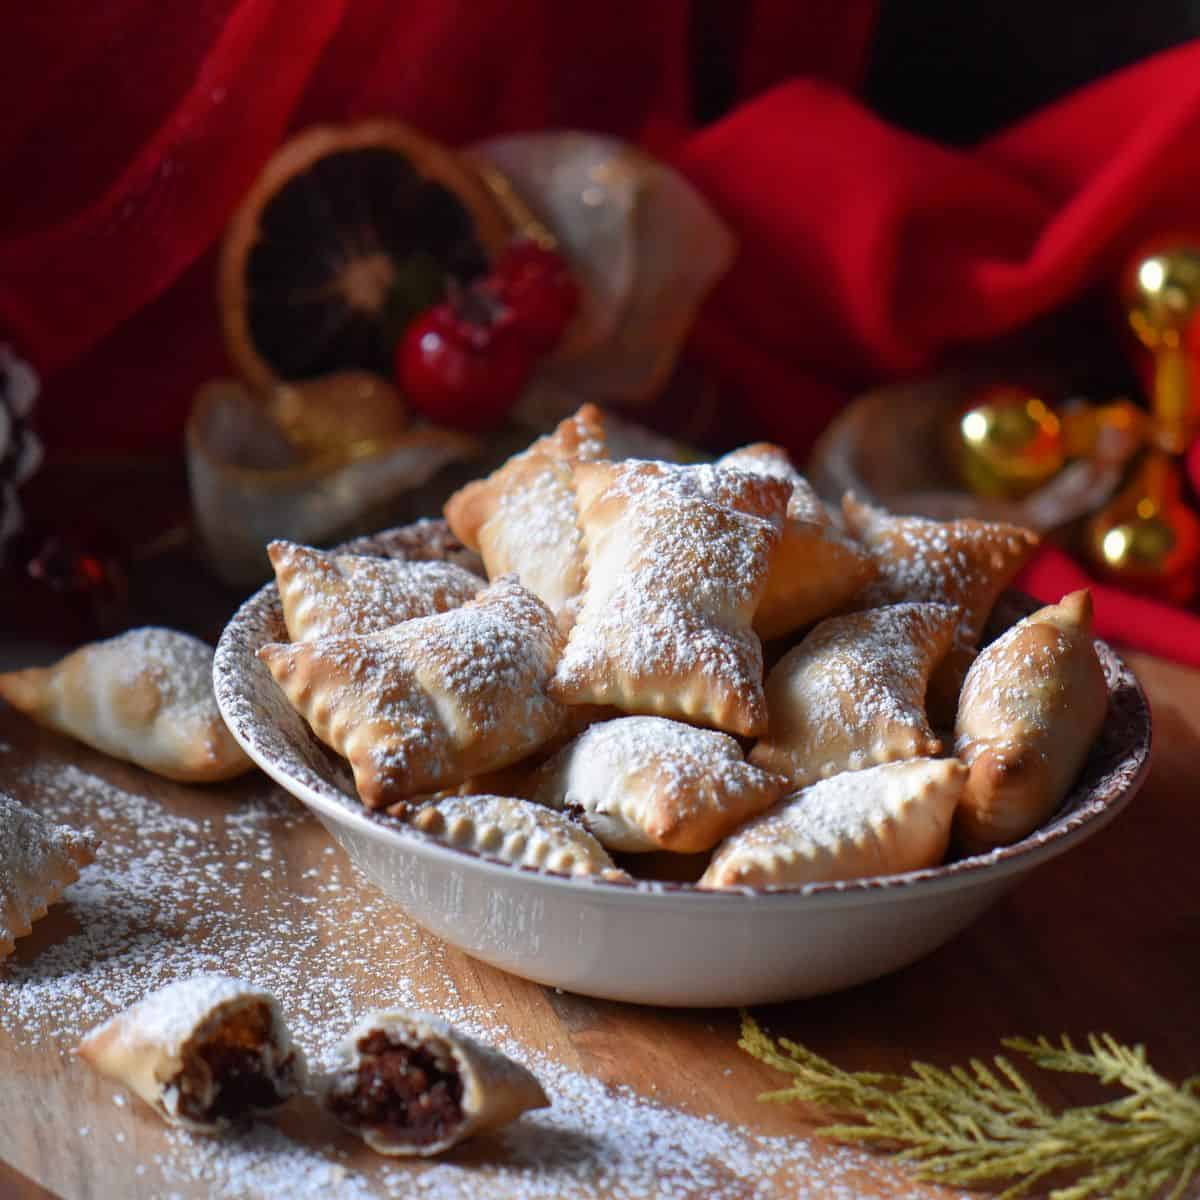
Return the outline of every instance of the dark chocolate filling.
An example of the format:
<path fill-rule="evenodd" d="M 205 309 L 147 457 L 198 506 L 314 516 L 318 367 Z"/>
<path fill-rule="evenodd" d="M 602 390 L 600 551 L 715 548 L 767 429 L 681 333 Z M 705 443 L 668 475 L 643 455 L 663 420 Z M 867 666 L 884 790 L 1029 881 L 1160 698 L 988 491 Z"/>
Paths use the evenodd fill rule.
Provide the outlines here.
<path fill-rule="evenodd" d="M 375 1030 L 358 1041 L 357 1048 L 362 1058 L 355 1071 L 347 1072 L 330 1093 L 329 1106 L 334 1115 L 348 1127 L 367 1128 L 409 1144 L 423 1146 L 439 1141 L 452 1132 L 462 1121 L 462 1078 L 450 1057 L 426 1046 L 411 1046 L 395 1042 L 384 1032 Z"/>
<path fill-rule="evenodd" d="M 254 1111 L 279 1106 L 290 1094 L 295 1059 L 292 1053 L 280 1059 L 274 1043 L 270 1009 L 260 1004 L 236 1010 L 193 1046 L 178 1081 L 180 1092 L 179 1111 L 182 1116 L 200 1123 L 247 1118 Z"/>

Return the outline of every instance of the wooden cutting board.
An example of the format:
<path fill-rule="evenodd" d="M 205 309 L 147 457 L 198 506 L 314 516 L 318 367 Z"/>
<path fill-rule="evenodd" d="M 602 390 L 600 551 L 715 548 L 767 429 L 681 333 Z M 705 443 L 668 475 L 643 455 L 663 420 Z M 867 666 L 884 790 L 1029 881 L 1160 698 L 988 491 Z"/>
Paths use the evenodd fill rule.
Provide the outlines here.
<path fill-rule="evenodd" d="M 888 1159 L 830 1147 L 815 1136 L 813 1114 L 755 1099 L 782 1079 L 738 1050 L 736 1012 L 657 1010 L 560 993 L 476 962 L 423 933 L 358 875 L 317 822 L 262 776 L 203 790 L 170 784 L 41 731 L 5 710 L 0 713 L 0 787 L 64 820 L 91 825 L 105 842 L 97 862 L 0 970 L 0 1160 L 0 1196 L 128 1197 L 238 1195 L 453 1196 L 748 1197 L 943 1197 L 958 1193 L 920 1186 Z M 945 1064 L 993 1054 L 1005 1035 L 1100 1031 L 1146 1044 L 1153 1064 L 1174 1079 L 1200 1073 L 1200 892 L 1194 882 L 1200 823 L 1200 673 L 1131 655 L 1152 700 L 1156 723 L 1153 768 L 1143 794 L 1112 827 L 1038 871 L 951 944 L 905 971 L 848 992 L 755 1011 L 762 1024 L 852 1069 L 903 1070 L 913 1057 Z M 555 1105 L 430 1167 L 378 1159 L 301 1101 L 254 1135 L 214 1141 L 173 1133 L 124 1089 L 90 1072 L 69 1053 L 81 1031 L 143 991 L 200 966 L 273 981 L 303 1047 L 312 1053 L 369 1006 L 400 1002 L 440 1012 L 530 1056 Z M 1052 1103 L 1088 1103 L 1101 1095 L 1088 1079 L 1039 1076 Z"/>

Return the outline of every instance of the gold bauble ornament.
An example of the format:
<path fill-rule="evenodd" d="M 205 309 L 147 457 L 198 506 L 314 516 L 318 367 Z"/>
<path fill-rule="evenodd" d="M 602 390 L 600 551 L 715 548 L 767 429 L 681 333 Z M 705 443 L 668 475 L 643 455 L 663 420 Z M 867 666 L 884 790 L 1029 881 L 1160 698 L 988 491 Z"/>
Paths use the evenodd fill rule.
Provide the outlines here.
<path fill-rule="evenodd" d="M 1058 416 L 1037 393 L 1019 385 L 992 384 L 972 394 L 956 410 L 948 433 L 949 451 L 964 485 L 977 496 L 1019 499 L 1043 485 L 1062 468 L 1066 455 L 1062 424 Z"/>
<path fill-rule="evenodd" d="M 1178 463 L 1161 451 L 1150 450 L 1126 486 L 1111 503 L 1090 519 L 1085 530 L 1085 545 L 1089 557 L 1103 575 L 1121 584 L 1178 605 L 1192 602 L 1200 584 L 1200 518 L 1181 499 L 1182 480 Z"/>
<path fill-rule="evenodd" d="M 1200 245 L 1178 244 L 1163 245 L 1156 251 L 1137 256 L 1125 273 L 1121 290 L 1129 325 L 1142 345 L 1153 355 L 1154 365 L 1149 397 L 1155 424 L 1151 435 L 1157 447 L 1173 455 L 1184 452 L 1194 437 L 1197 423 L 1197 405 L 1200 400 L 1197 353 L 1200 348 Z"/>
<path fill-rule="evenodd" d="M 404 403 L 396 389 L 380 376 L 367 371 L 345 370 L 306 380 L 276 385 L 269 394 L 267 402 L 270 417 L 306 458 L 345 462 L 375 455 L 387 449 L 407 429 L 408 421 Z"/>
<path fill-rule="evenodd" d="M 1089 458 L 1101 464 L 1123 464 L 1146 443 L 1150 422 L 1148 414 L 1130 401 L 1122 399 L 1101 405 L 1079 403 L 1066 409 L 1061 416 L 1067 458 Z"/>

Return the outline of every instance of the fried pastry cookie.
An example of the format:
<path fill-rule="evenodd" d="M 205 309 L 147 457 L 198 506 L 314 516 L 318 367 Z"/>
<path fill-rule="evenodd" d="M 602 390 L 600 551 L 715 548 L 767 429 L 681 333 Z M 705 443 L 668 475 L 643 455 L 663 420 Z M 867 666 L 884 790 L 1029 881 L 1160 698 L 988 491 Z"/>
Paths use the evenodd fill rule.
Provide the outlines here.
<path fill-rule="evenodd" d="M 60 900 L 66 888 L 79 878 L 80 869 L 93 861 L 99 842 L 91 836 L 52 822 L 41 814 L 22 805 L 5 793 L 0 793 L 0 962 L 14 951 L 16 939 L 28 935 L 34 922 L 45 916 L 50 906 Z"/>
<path fill-rule="evenodd" d="M 249 770 L 253 765 L 224 726 L 212 690 L 213 649 L 194 637 L 164 628 L 146 627 L 82 647 L 50 667 L 29 669 L 0 675 L 0 696 L 42 725 L 75 738 L 103 752 L 137 764 L 160 775 L 187 782 L 228 780 Z"/>
<path fill-rule="evenodd" d="M 453 787 L 470 777 L 515 763 L 557 735 L 566 720 L 565 710 L 545 690 L 562 648 L 562 636 L 548 608 L 512 577 L 504 577 L 459 608 L 402 623 L 375 634 L 325 639 L 319 642 L 264 645 L 258 653 L 289 700 L 321 740 L 349 760 L 361 800 L 370 808 L 385 808 L 409 796 Z"/>
<path fill-rule="evenodd" d="M 409 819 L 413 827 L 452 846 L 502 861 L 508 865 L 576 876 L 600 876 L 612 879 L 628 879 L 627 874 L 617 868 L 600 842 L 582 827 L 558 812 L 528 800 L 505 796 L 471 795 L 439 797 L 415 810 Z"/>
<path fill-rule="evenodd" d="M 923 702 L 930 675 L 951 644 L 958 621 L 958 611 L 945 605 L 907 603 L 872 609 L 824 620 L 774 666 L 766 681 L 769 729 L 750 754 L 751 763 L 785 777 L 795 789 L 844 771 L 858 771 L 888 761 L 937 755 L 943 746 L 929 725 Z"/>
<path fill-rule="evenodd" d="M 735 887 L 776 888 L 898 874 L 939 864 L 946 852 L 954 810 L 963 792 L 967 770 L 957 759 L 915 759 L 839 775 L 814 784 L 743 827 L 719 846 L 698 886 L 712 889 Z"/>
<path fill-rule="evenodd" d="M 771 559 L 767 584 L 754 617 L 754 629 L 764 641 L 784 636 L 842 609 L 875 577 L 877 568 L 869 553 L 836 529 L 827 509 L 782 448 L 768 443 L 757 443 L 735 450 L 718 460 L 718 464 L 785 481 L 791 488 L 785 523 Z"/>
<path fill-rule="evenodd" d="M 436 561 L 408 561 L 361 555 L 331 554 L 279 539 L 268 544 L 268 555 L 273 566 L 289 638 L 295 642 L 317 640 L 324 637 L 374 633 L 406 620 L 446 611 L 472 599 L 486 584 L 481 578 L 453 564 Z"/>
<path fill-rule="evenodd" d="M 956 838 L 972 853 L 1020 839 L 1035 829 L 1053 812 L 1074 782 L 1105 719 L 1108 689 L 1091 634 L 1092 606 L 1090 593 L 1082 589 L 1022 620 L 980 653 L 964 682 L 956 726 L 955 751 L 971 770 L 955 824 Z"/>
<path fill-rule="evenodd" d="M 571 476 L 571 462 L 593 462 L 608 457 L 604 412 L 593 404 L 586 405 L 490 475 L 459 489 L 445 504 L 445 517 L 457 536 L 480 553 L 489 579 L 514 572 L 525 586 L 548 605 L 566 632 L 575 618 L 575 604 L 583 582 L 583 549 L 575 516 L 575 483 Z"/>
<path fill-rule="evenodd" d="M 616 850 L 642 852 L 664 849 L 680 853 L 704 852 L 748 818 L 771 806 L 783 793 L 783 779 L 745 763 L 740 745 L 731 736 L 656 717 L 623 717 L 592 726 L 544 765 L 535 777 L 534 800 L 575 814 L 603 845 Z"/>
<path fill-rule="evenodd" d="M 176 982 L 150 995 L 86 1035 L 76 1052 L 95 1069 L 130 1088 L 168 1122 L 196 1132 L 213 1132 L 280 1105 L 300 1089 L 305 1068 L 299 1051 L 293 1047 L 273 997 L 238 979 L 217 975 L 199 975 Z"/>
<path fill-rule="evenodd" d="M 323 1084 L 323 1102 L 334 1117 L 378 1153 L 395 1156 L 434 1156 L 474 1135 L 504 1126 L 528 1110 L 546 1107 L 550 1103 L 534 1076 L 519 1064 L 428 1014 L 408 1011 L 377 1011 L 364 1016 L 349 1032 L 338 1048 L 339 1062 Z"/>
<path fill-rule="evenodd" d="M 579 612 L 551 686 L 552 695 L 569 704 L 608 704 L 630 713 L 660 714 L 752 737 L 766 728 L 766 710 L 762 690 L 762 648 L 751 624 L 766 585 L 771 556 L 778 542 L 790 486 L 782 481 L 712 465 L 684 466 L 642 461 L 579 464 L 573 469 L 586 559 L 586 583 Z"/>
<path fill-rule="evenodd" d="M 867 547 L 877 564 L 878 576 L 859 597 L 860 608 L 904 601 L 923 601 L 946 604 L 960 609 L 960 623 L 952 646 L 931 684 L 930 709 L 949 726 L 953 719 L 958 693 L 993 605 L 1039 544 L 1037 534 L 1017 526 L 968 518 L 945 522 L 916 517 L 896 516 L 866 504 L 847 494 L 843 499 L 843 516 L 849 532 Z"/>
<path fill-rule="evenodd" d="M 565 633 L 572 625 L 583 580 L 584 560 L 575 507 L 575 491 L 570 464 L 581 461 L 593 461 L 607 457 L 603 411 L 588 403 L 549 435 L 536 441 L 528 450 L 513 457 L 487 479 L 468 484 L 447 502 L 444 514 L 457 536 L 479 550 L 490 578 L 515 572 L 523 584 L 551 608 Z"/>
<path fill-rule="evenodd" d="M 759 442 L 739 447 L 716 460 L 720 466 L 728 466 L 754 474 L 780 479 L 793 486 L 787 508 L 788 519 L 822 525 L 833 529 L 834 522 L 831 514 L 804 475 L 796 469 L 788 452 L 782 447 L 771 443 Z"/>

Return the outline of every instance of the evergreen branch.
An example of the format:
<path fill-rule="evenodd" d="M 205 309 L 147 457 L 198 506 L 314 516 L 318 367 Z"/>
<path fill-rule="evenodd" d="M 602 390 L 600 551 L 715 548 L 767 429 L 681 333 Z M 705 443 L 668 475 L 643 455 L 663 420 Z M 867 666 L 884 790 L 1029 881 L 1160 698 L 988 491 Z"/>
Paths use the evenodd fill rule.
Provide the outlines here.
<path fill-rule="evenodd" d="M 1157 1073 L 1148 1062 L 1144 1047 L 1123 1045 L 1110 1035 L 1089 1035 L 1087 1051 L 1078 1049 L 1065 1035 L 1057 1045 L 1046 1038 L 1005 1040 L 1004 1045 L 1044 1070 L 1089 1075 L 1126 1093 L 1111 1102 L 1056 1111 L 1046 1104 L 1016 1067 L 1003 1056 L 946 1069 L 914 1061 L 909 1075 L 844 1071 L 807 1048 L 782 1038 L 775 1042 L 744 1012 L 739 1047 L 792 1079 L 788 1086 L 759 1096 L 763 1101 L 804 1103 L 822 1109 L 831 1119 L 820 1131 L 833 1139 L 887 1149 L 925 1180 L 965 1186 L 1009 1184 L 996 1200 L 1017 1200 L 1052 1176 L 1072 1181 L 1050 1192 L 1051 1200 L 1147 1200 L 1165 1193 L 1166 1200 L 1181 1200 L 1189 1183 L 1200 1175 L 1200 1075 L 1177 1085 Z"/>

